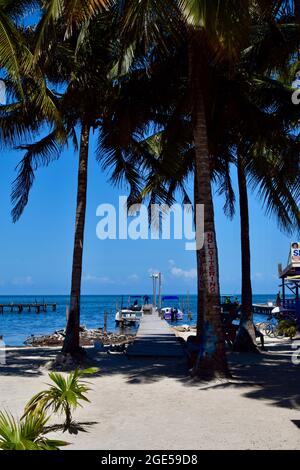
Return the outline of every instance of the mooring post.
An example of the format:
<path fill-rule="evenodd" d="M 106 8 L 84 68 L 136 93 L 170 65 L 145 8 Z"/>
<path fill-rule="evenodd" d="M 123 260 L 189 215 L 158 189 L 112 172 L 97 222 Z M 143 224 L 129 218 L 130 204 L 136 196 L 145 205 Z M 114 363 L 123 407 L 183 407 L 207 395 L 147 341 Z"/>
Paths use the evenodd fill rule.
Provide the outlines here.
<path fill-rule="evenodd" d="M 107 312 L 105 309 L 104 316 L 104 331 L 106 334 L 107 330 Z"/>

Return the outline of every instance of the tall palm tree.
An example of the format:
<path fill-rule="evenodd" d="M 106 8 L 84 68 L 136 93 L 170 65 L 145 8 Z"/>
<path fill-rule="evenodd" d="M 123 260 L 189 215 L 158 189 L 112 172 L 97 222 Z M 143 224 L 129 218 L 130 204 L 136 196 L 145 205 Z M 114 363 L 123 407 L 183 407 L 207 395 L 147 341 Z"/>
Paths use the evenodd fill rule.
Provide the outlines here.
<path fill-rule="evenodd" d="M 182 33 L 187 35 L 190 67 L 191 114 L 193 123 L 193 136 L 195 148 L 196 187 L 195 196 L 197 196 L 196 204 L 204 204 L 204 244 L 197 256 L 198 280 L 198 309 L 203 319 L 201 327 L 201 349 L 195 370 L 195 375 L 203 373 L 227 374 L 227 369 L 220 313 L 219 281 L 218 268 L 218 257 L 210 176 L 210 167 L 207 136 L 207 121 L 204 95 L 208 80 L 208 70 L 206 49 L 210 49 L 215 54 L 221 50 L 221 38 L 226 41 L 226 30 L 221 19 L 225 17 L 234 30 L 233 11 L 226 3 L 226 10 L 220 2 L 208 1 L 204 0 L 200 2 L 179 2 L 173 1 L 152 3 L 142 2 L 138 4 L 133 1 L 124 2 L 124 9 L 121 13 L 121 22 L 125 37 L 143 44 L 148 48 L 157 41 L 164 48 L 164 41 L 158 33 L 160 26 L 166 31 L 176 37 Z M 239 8 L 240 25 L 246 26 L 242 19 L 246 10 Z M 225 42 L 223 51 L 230 51 Z M 201 237 L 198 229 L 197 239 Z"/>
<path fill-rule="evenodd" d="M 299 145 L 288 137 L 289 129 L 297 119 L 297 113 L 291 102 L 289 89 L 283 87 L 279 82 L 250 74 L 243 59 L 241 68 L 235 76 L 224 79 L 220 84 L 212 77 L 214 88 L 212 95 L 220 95 L 217 100 L 213 98 L 215 111 L 209 125 L 209 147 L 210 155 L 224 155 L 221 174 L 228 197 L 227 206 L 232 212 L 232 190 L 228 176 L 229 162 L 236 163 L 239 168 L 240 184 L 241 216 L 244 229 L 249 224 L 247 213 L 247 189 L 245 183 L 245 166 L 251 159 L 251 153 L 248 148 L 252 141 L 254 163 L 250 172 L 255 181 L 256 187 L 261 187 L 261 193 L 267 202 L 267 208 L 276 213 L 284 228 L 291 226 L 295 221 L 299 226 L 299 213 L 294 199 L 287 184 L 294 184 L 295 191 L 300 182 L 294 179 L 298 172 L 299 158 Z M 120 110 L 126 104 L 126 121 L 128 114 L 141 117 L 141 110 L 137 111 L 131 98 L 129 111 L 127 104 L 129 95 L 135 94 L 137 104 L 142 94 L 150 97 L 148 104 L 143 100 L 142 119 L 156 120 L 157 125 L 164 128 L 162 143 L 156 153 L 157 157 L 149 160 L 149 167 L 153 168 L 146 190 L 159 199 L 168 200 L 169 192 L 163 188 L 163 177 L 157 176 L 158 171 L 163 175 L 163 168 L 158 169 L 157 159 L 162 151 L 164 160 L 171 171 L 171 178 L 179 183 L 182 191 L 182 183 L 188 172 L 193 171 L 192 133 L 190 123 L 184 116 L 184 84 L 186 80 L 177 78 L 185 71 L 179 71 L 178 63 L 173 67 L 172 58 L 164 60 L 164 65 L 148 64 L 146 70 L 159 70 L 158 77 L 153 74 L 151 88 L 148 81 L 141 78 L 140 67 L 135 81 L 124 89 L 124 104 L 119 105 Z M 243 291 L 243 307 L 242 324 L 255 340 L 252 316 L 252 305 L 249 238 L 247 230 L 242 230 L 242 242 L 243 258 L 249 257 L 242 267 Z M 299 35 L 293 41 L 289 38 L 290 45 L 284 44 L 285 54 L 290 55 L 299 41 Z M 183 171 L 174 159 L 175 154 L 179 160 L 179 154 L 189 155 Z M 262 141 L 269 149 L 273 148 L 274 156 L 268 163 Z M 141 151 L 135 148 L 136 143 L 131 143 L 135 153 L 144 152 L 144 140 Z M 115 131 L 119 137 L 122 133 L 122 123 Z M 292 170 L 289 178 L 282 179 L 283 174 L 288 175 L 289 165 Z M 136 131 L 136 120 L 133 119 L 132 132 Z M 240 159 L 243 146 L 244 150 L 243 167 Z M 268 177 L 271 173 L 277 189 Z M 290 38 L 290 33 L 283 28 L 284 33 Z M 248 347 L 254 350 L 254 344 L 249 343 Z M 170 90 L 175 90 L 174 95 L 170 97 Z M 154 134 L 154 141 L 158 139 L 158 134 Z M 260 37 L 260 41 L 263 45 L 265 39 Z M 277 109 L 272 113 L 271 105 Z M 172 81 L 165 80 L 171 75 Z M 253 62 L 253 57 L 250 62 L 250 70 Z M 257 102 L 260 95 L 264 98 Z M 236 147 L 240 150 L 236 156 Z M 166 69 L 170 73 L 165 76 Z M 161 114 L 164 107 L 165 115 Z M 157 82 L 159 86 L 155 93 Z M 115 127 L 118 121 L 113 121 Z M 146 114 L 147 106 L 150 111 Z"/>
<path fill-rule="evenodd" d="M 130 51 L 134 45 L 148 53 L 153 48 L 153 44 L 158 45 L 160 50 L 158 54 L 165 55 L 172 37 L 176 45 L 184 37 L 188 44 L 187 53 L 189 65 L 188 81 L 190 112 L 195 153 L 196 196 L 195 204 L 204 204 L 205 211 L 204 234 L 204 245 L 197 255 L 198 287 L 198 323 L 201 346 L 198 361 L 194 368 L 195 375 L 200 375 L 204 372 L 226 374 L 227 370 L 220 313 L 219 277 L 218 272 L 218 258 L 210 177 L 210 165 L 207 130 L 208 117 L 211 112 L 207 99 L 210 88 L 210 71 L 212 64 L 220 64 L 230 72 L 244 47 L 249 44 L 251 20 L 251 8 L 255 7 L 265 19 L 271 16 L 286 2 L 257 2 L 245 1 L 228 2 L 212 1 L 191 1 L 137 2 L 129 0 L 120 4 L 118 11 L 121 25 L 120 29 L 124 51 Z"/>
<path fill-rule="evenodd" d="M 27 110 L 32 119 L 22 120 L 24 130 L 22 136 L 28 133 L 33 142 L 18 147 L 26 151 L 19 165 L 19 172 L 13 186 L 12 199 L 14 206 L 12 213 L 14 220 L 18 220 L 28 202 L 30 190 L 33 184 L 35 170 L 41 166 L 46 166 L 60 156 L 64 147 L 70 142 L 79 153 L 77 199 L 71 287 L 70 306 L 63 351 L 79 357 L 84 353 L 79 340 L 80 310 L 80 301 L 86 205 L 89 146 L 91 130 L 101 132 L 101 123 L 107 101 L 118 91 L 113 88 L 109 74 L 116 60 L 117 47 L 111 47 L 115 39 L 109 13 L 92 19 L 89 26 L 91 32 L 78 43 L 78 31 L 72 36 L 65 38 L 65 22 L 57 23 L 55 33 L 52 38 L 52 54 L 40 54 L 36 63 L 54 90 L 58 87 L 60 92 L 53 91 L 56 106 L 65 132 L 62 140 L 59 127 L 49 128 L 49 134 L 36 142 L 36 137 L 41 131 L 45 132 L 45 120 L 40 119 L 40 115 L 33 112 L 32 108 Z M 18 130 L 16 126 L 18 116 L 16 108 L 8 109 L 0 122 L 0 127 L 18 136 Z M 120 171 L 133 186 L 138 180 L 138 172 L 133 168 L 123 167 Z M 113 161 L 116 166 L 122 167 L 122 156 Z M 28 38 L 30 44 L 35 45 L 34 32 L 32 37 Z M 79 136 L 79 147 L 76 139 L 78 132 Z"/>

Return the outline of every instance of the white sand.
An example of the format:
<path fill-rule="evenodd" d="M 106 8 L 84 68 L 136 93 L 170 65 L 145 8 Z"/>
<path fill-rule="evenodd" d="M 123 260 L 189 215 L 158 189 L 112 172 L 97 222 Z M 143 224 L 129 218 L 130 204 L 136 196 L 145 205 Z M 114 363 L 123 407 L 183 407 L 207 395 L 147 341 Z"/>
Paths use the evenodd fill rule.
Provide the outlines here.
<path fill-rule="evenodd" d="M 91 403 L 75 412 L 75 418 L 89 432 L 81 432 L 77 435 L 64 435 L 65 439 L 73 444 L 68 448 L 81 449 L 252 449 L 298 449 L 300 445 L 300 408 L 300 367 L 291 363 L 291 344 L 287 341 L 280 344 L 268 344 L 269 352 L 258 357 L 233 354 L 230 359 L 234 380 L 230 382 L 218 382 L 200 385 L 190 380 L 185 364 L 169 360 L 152 362 L 151 359 L 135 360 L 120 356 L 99 356 L 99 365 L 102 370 L 98 376 L 91 379 L 93 390 L 90 394 Z M 47 381 L 47 373 L 39 369 L 40 364 L 56 353 L 53 349 L 41 349 L 20 348 L 8 351 L 8 365 L 0 367 L 0 409 L 10 409 L 16 414 L 20 414 L 25 403 L 33 394 L 42 389 Z"/>

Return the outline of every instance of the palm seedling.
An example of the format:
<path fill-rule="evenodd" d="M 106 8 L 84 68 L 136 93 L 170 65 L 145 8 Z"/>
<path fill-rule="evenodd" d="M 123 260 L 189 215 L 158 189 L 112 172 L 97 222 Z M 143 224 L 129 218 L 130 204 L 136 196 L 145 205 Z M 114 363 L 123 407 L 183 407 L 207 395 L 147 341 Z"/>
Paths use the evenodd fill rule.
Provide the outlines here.
<path fill-rule="evenodd" d="M 99 369 L 95 368 L 88 368 L 90 369 L 81 370 L 77 369 L 65 378 L 61 374 L 53 372 L 48 374 L 53 384 L 49 384 L 49 388 L 38 393 L 32 397 L 25 407 L 23 419 L 27 419 L 28 416 L 38 416 L 51 410 L 54 413 L 62 414 L 65 416 L 64 431 L 70 430 L 72 423 L 72 412 L 77 408 L 82 406 L 80 401 L 89 402 L 89 400 L 86 395 L 90 389 L 87 385 L 87 382 L 79 379 L 84 375 L 96 373 Z"/>
<path fill-rule="evenodd" d="M 47 431 L 46 424 L 49 418 L 42 413 L 38 414 L 30 414 L 24 417 L 21 421 L 17 421 L 9 412 L 0 412 L 0 449 L 5 450 L 59 450 L 60 447 L 68 445 L 66 442 L 47 438 L 46 435 Z"/>

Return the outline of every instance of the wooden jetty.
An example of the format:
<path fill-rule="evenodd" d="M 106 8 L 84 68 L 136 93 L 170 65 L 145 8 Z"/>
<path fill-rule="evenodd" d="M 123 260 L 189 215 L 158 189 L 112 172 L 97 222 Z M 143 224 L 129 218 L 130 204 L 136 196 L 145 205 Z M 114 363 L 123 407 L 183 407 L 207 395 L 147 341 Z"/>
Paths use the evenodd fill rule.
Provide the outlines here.
<path fill-rule="evenodd" d="M 252 305 L 252 312 L 257 314 L 261 314 L 270 315 L 275 306 L 276 305 L 266 304 L 268 303 L 262 304 L 256 303 Z M 231 304 L 225 303 L 221 303 L 222 311 L 226 313 L 226 312 L 235 311 L 236 309 L 240 310 L 240 306 L 238 304 L 230 303 Z"/>
<path fill-rule="evenodd" d="M 57 308 L 57 304 L 39 303 L 10 303 L 8 304 L 0 304 L 0 313 L 3 313 L 2 314 L 6 311 L 13 313 L 14 312 L 21 313 L 24 311 L 30 312 L 32 311 L 38 313 L 45 312 L 49 309 L 55 312 Z"/>
<path fill-rule="evenodd" d="M 184 350 L 182 345 L 166 321 L 160 318 L 157 312 L 155 312 L 151 315 L 145 315 L 142 317 L 135 341 L 127 348 L 127 356 L 152 357 L 184 357 Z"/>
<path fill-rule="evenodd" d="M 275 307 L 275 305 L 263 304 L 253 304 L 252 309 L 253 313 L 259 314 L 263 314 L 270 315 L 272 311 Z"/>

